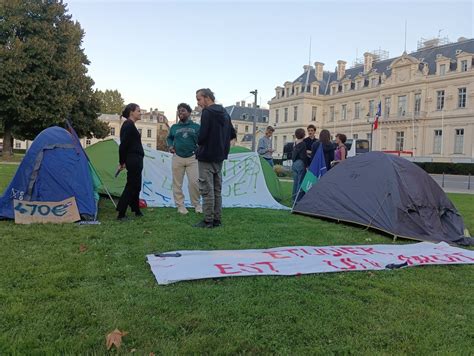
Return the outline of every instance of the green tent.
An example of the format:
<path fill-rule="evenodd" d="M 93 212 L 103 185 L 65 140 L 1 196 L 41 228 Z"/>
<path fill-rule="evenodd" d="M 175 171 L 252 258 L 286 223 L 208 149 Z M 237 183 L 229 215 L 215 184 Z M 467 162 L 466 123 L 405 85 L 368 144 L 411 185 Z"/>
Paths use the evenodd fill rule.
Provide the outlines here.
<path fill-rule="evenodd" d="M 270 165 L 264 158 L 260 157 L 261 164 L 266 184 L 271 194 L 275 200 L 280 201 L 283 199 L 283 195 L 281 186 L 280 181 L 277 176 L 273 169 Z M 238 153 L 251 152 L 251 150 L 244 147 L 238 146 L 234 146 L 230 148 L 230 153 Z"/>
<path fill-rule="evenodd" d="M 105 186 L 111 195 L 116 196 L 120 196 L 126 183 L 126 172 L 121 173 L 117 178 L 114 177 L 118 166 L 118 144 L 112 139 L 98 142 L 86 148 L 86 152 L 100 178 L 103 183 L 98 190 L 102 194 L 106 194 Z M 277 200 L 281 200 L 283 196 L 280 182 L 272 168 L 262 157 L 260 159 L 266 184 L 272 196 Z M 238 146 L 231 147 L 230 153 L 234 153 L 251 152 L 246 148 Z"/>
<path fill-rule="evenodd" d="M 102 194 L 106 194 L 105 187 L 106 187 L 111 195 L 116 196 L 120 196 L 126 183 L 126 172 L 122 172 L 117 178 L 114 177 L 118 166 L 118 144 L 112 139 L 98 142 L 86 148 L 86 152 L 95 170 L 103 183 L 98 190 Z"/>

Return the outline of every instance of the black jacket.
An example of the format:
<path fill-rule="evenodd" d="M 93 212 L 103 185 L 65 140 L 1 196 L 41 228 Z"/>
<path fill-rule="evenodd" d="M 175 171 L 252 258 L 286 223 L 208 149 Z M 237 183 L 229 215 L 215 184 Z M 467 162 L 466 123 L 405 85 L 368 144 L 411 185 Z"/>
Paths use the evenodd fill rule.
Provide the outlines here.
<path fill-rule="evenodd" d="M 292 152 L 292 161 L 294 162 L 298 160 L 302 160 L 304 163 L 305 167 L 308 167 L 309 163 L 309 159 L 306 150 L 307 150 L 307 146 L 305 142 L 303 141 L 294 146 L 294 148 Z"/>
<path fill-rule="evenodd" d="M 119 163 L 123 165 L 126 161 L 127 155 L 134 154 L 142 157 L 144 156 L 144 152 L 139 131 L 132 120 L 127 119 L 121 126 L 120 135 L 119 158 Z"/>
<path fill-rule="evenodd" d="M 334 158 L 336 146 L 332 142 L 328 144 L 323 144 L 323 151 L 324 156 L 327 169 L 327 172 L 331 167 L 331 162 L 334 161 Z M 313 159 L 320 144 L 322 144 L 320 141 L 316 141 L 318 142 L 313 143 L 311 151 L 312 151 L 311 156 L 311 160 Z"/>
<path fill-rule="evenodd" d="M 196 152 L 196 156 L 197 160 L 207 162 L 221 162 L 227 159 L 230 148 L 230 141 L 236 137 L 235 130 L 231 122 L 230 117 L 225 109 L 220 105 L 214 104 L 203 109 L 201 116 L 201 123 L 198 141 L 198 148 Z"/>

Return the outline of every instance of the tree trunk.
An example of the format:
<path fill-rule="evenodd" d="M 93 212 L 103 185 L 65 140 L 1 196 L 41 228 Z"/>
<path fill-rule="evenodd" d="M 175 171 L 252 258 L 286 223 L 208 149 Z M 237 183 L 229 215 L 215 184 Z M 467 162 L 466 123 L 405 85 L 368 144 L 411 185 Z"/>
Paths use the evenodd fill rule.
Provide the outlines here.
<path fill-rule="evenodd" d="M 7 160 L 11 158 L 13 155 L 13 151 L 12 146 L 13 138 L 12 134 L 11 129 L 10 127 L 5 127 L 4 130 L 3 142 L 3 146 L 2 157 Z"/>

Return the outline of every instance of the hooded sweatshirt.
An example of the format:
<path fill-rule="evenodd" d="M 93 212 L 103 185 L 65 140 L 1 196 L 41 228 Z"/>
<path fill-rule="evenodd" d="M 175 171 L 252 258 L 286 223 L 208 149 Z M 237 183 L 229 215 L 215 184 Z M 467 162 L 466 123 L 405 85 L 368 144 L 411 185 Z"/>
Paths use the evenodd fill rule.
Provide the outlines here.
<path fill-rule="evenodd" d="M 221 162 L 227 159 L 230 148 L 230 141 L 236 137 L 235 129 L 234 129 L 229 115 L 227 112 L 221 105 L 213 104 L 203 109 L 201 116 L 201 125 L 198 138 L 198 148 L 196 152 L 196 157 L 198 161 L 211 162 Z"/>

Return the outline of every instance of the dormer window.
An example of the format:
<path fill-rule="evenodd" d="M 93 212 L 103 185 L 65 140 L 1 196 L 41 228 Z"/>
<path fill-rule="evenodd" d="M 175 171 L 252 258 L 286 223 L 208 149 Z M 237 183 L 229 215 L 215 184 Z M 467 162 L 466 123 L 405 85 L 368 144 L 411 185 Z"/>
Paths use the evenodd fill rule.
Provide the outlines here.
<path fill-rule="evenodd" d="M 466 72 L 468 69 L 468 61 L 466 60 L 462 60 L 461 63 L 461 72 Z"/>
<path fill-rule="evenodd" d="M 361 88 L 361 83 L 363 83 L 359 80 L 357 81 L 356 82 L 356 90 L 362 89 Z"/>
<path fill-rule="evenodd" d="M 440 67 L 439 65 L 440 70 L 439 75 L 445 75 L 446 73 L 446 64 L 440 64 Z"/>
<path fill-rule="evenodd" d="M 312 92 L 313 96 L 317 96 L 318 87 L 313 87 Z"/>
<path fill-rule="evenodd" d="M 296 87 L 295 90 L 295 95 L 298 95 L 299 93 L 299 87 Z"/>
<path fill-rule="evenodd" d="M 345 83 L 343 87 L 343 89 L 344 93 L 349 91 L 350 87 L 349 89 L 349 84 L 347 83 Z"/>
<path fill-rule="evenodd" d="M 371 79 L 371 87 L 373 88 L 377 86 L 378 84 L 378 78 L 374 77 L 372 78 Z"/>

